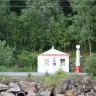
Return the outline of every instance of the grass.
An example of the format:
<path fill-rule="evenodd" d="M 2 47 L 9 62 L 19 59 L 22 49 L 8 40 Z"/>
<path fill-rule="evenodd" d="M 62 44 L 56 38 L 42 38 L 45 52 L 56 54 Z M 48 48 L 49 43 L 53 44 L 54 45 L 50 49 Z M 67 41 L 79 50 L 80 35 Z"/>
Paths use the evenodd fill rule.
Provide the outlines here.
<path fill-rule="evenodd" d="M 68 79 L 78 80 L 78 75 L 76 74 L 71 75 L 67 73 L 59 74 L 59 75 L 55 73 L 56 74 L 50 75 L 46 75 L 46 74 L 43 76 L 30 76 L 29 78 L 29 74 L 27 78 L 29 81 L 41 82 L 40 81 L 42 82 L 43 81 L 45 87 L 51 87 L 57 84 L 63 80 Z"/>
<path fill-rule="evenodd" d="M 31 76 L 31 74 L 28 74 L 26 78 L 26 76 L 22 76 L 21 78 L 21 76 L 17 77 L 16 75 L 16 77 L 12 76 L 5 76 L 1 75 L 0 78 L 0 82 L 2 83 L 3 82 L 7 82 L 5 81 L 9 82 L 13 82 L 13 80 L 16 81 L 14 80 L 18 78 L 18 80 L 22 80 L 30 82 L 34 81 L 32 82 L 39 82 L 37 83 L 42 82 L 45 87 L 48 88 L 54 86 L 63 80 L 67 79 L 71 80 L 70 79 L 74 80 L 78 80 L 78 78 L 77 74 L 69 75 L 68 73 L 64 73 L 62 74 L 58 74 L 60 75 L 55 74 L 51 75 L 45 75 L 47 74 L 40 76 Z"/>
<path fill-rule="evenodd" d="M 12 67 L 0 66 L 0 72 L 34 72 L 35 70 L 35 68 L 25 67 L 18 67 L 14 66 Z"/>

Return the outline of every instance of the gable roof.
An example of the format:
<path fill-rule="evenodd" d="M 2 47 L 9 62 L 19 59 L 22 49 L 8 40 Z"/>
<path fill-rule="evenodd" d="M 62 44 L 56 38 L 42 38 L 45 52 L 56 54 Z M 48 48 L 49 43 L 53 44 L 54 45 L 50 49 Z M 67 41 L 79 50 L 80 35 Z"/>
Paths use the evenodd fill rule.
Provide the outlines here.
<path fill-rule="evenodd" d="M 54 47 L 51 47 L 53 48 L 45 52 L 38 55 L 39 56 L 70 56 L 70 54 L 65 53 L 61 51 L 54 49 Z"/>

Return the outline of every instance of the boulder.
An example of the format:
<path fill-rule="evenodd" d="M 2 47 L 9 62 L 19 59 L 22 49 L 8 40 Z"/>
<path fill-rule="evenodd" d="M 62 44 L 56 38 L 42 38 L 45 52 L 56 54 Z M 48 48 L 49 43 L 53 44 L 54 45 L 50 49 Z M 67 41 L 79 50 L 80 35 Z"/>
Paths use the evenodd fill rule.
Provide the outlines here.
<path fill-rule="evenodd" d="M 4 92 L 1 92 L 1 95 L 4 96 L 16 96 L 12 93 Z"/>
<path fill-rule="evenodd" d="M 16 88 L 11 88 L 6 91 L 7 92 L 16 92 L 14 93 L 21 91 L 20 87 L 14 87 Z"/>
<path fill-rule="evenodd" d="M 50 96 L 51 92 L 52 91 L 46 90 L 39 93 L 41 94 L 39 95 L 44 96 Z"/>
<path fill-rule="evenodd" d="M 3 91 L 8 89 L 9 87 L 9 86 L 4 84 L 0 84 L 0 91 Z"/>
<path fill-rule="evenodd" d="M 56 96 L 56 94 L 62 94 L 68 89 L 70 82 L 70 80 L 65 80 L 61 82 L 55 87 L 54 86 L 53 92 L 54 96 Z"/>
<path fill-rule="evenodd" d="M 66 96 L 74 96 L 73 92 L 71 91 L 73 90 L 69 90 L 65 92 Z"/>
<path fill-rule="evenodd" d="M 35 83 L 30 82 L 32 83 L 25 81 L 20 81 L 21 90 L 25 91 L 23 92 L 28 92 L 30 90 L 34 91 L 32 92 L 37 92 L 36 86 Z"/>
<path fill-rule="evenodd" d="M 20 86 L 16 83 L 10 82 L 9 85 L 9 87 L 14 88 L 18 87 Z"/>
<path fill-rule="evenodd" d="M 43 82 L 38 82 L 40 83 L 37 83 L 36 89 L 39 91 L 44 91 L 45 89 Z"/>
<path fill-rule="evenodd" d="M 63 94 L 56 94 L 56 96 L 66 96 Z"/>
<path fill-rule="evenodd" d="M 95 85 L 94 83 L 93 88 L 96 93 L 96 84 Z"/>

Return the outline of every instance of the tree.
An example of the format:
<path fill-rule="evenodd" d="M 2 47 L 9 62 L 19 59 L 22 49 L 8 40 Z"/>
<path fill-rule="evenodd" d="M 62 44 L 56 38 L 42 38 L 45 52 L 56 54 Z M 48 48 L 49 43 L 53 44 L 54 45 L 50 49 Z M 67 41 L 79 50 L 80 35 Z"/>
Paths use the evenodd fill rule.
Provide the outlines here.
<path fill-rule="evenodd" d="M 45 30 L 46 30 L 49 23 L 49 21 L 51 17 L 55 17 L 56 18 L 60 12 L 60 7 L 58 2 L 60 1 L 58 0 L 34 0 L 36 1 L 32 0 L 27 0 L 26 4 L 27 6 L 27 8 L 32 8 L 32 10 L 39 11 L 41 14 L 43 18 L 43 20 L 44 26 L 43 26 Z"/>
<path fill-rule="evenodd" d="M 84 68 L 85 70 L 89 75 L 96 76 L 96 68 L 95 70 L 96 66 L 96 53 L 93 53 L 89 56 L 88 56 L 84 64 Z"/>
<path fill-rule="evenodd" d="M 10 5 L 9 0 L 5 1 L 7 0 L 0 0 L 0 39 L 3 40 L 6 38 L 7 34 L 6 29 L 7 31 L 6 27 L 7 23 L 6 25 L 6 17 L 10 12 Z"/>
<path fill-rule="evenodd" d="M 95 6 L 94 0 L 89 1 L 87 0 L 80 0 L 82 1 L 77 0 L 73 1 L 75 0 L 69 0 L 73 9 L 74 13 L 74 16 L 72 18 L 72 26 L 68 27 L 70 28 L 70 34 L 72 31 L 74 35 L 75 34 L 76 35 L 72 37 L 76 38 L 77 42 L 83 46 L 81 47 L 85 46 L 85 49 L 89 48 L 89 51 L 91 55 L 92 47 L 92 42 L 95 41 L 95 35 L 96 37 L 94 30 L 93 30 L 95 26 L 94 25 L 95 21 L 94 23 L 94 17 L 92 9 L 93 10 Z"/>
<path fill-rule="evenodd" d="M 21 16 L 20 17 L 20 21 L 24 23 L 23 24 L 22 28 L 23 28 L 22 32 L 21 32 L 24 45 L 25 47 L 25 44 L 27 48 L 29 45 L 29 49 L 32 51 L 36 51 L 36 47 L 38 47 L 40 41 L 40 37 L 44 30 L 43 29 L 43 17 L 42 17 L 40 12 L 37 10 L 31 9 L 33 8 L 29 8 L 25 10 L 24 9 Z"/>
<path fill-rule="evenodd" d="M 50 24 L 49 22 L 47 33 L 47 37 L 49 41 L 50 44 L 54 46 L 58 45 L 58 43 L 61 48 L 62 49 L 65 51 L 66 51 L 66 47 L 69 47 L 70 43 L 70 35 L 67 30 L 67 24 L 68 20 L 67 19 L 62 12 L 57 18 L 56 20 L 53 16 L 50 20 Z"/>
<path fill-rule="evenodd" d="M 37 57 L 37 53 L 36 52 L 28 52 L 29 51 L 24 50 L 17 56 L 17 60 L 18 60 L 17 67 L 22 68 L 22 71 L 24 71 L 24 72 L 34 72 L 35 71 L 36 72 L 37 71 L 37 60 L 36 57 Z M 19 63 L 19 64 L 18 63 Z"/>
<path fill-rule="evenodd" d="M 15 49 L 10 47 L 11 46 L 6 45 L 6 41 L 1 41 L 0 39 L 0 65 L 5 66 L 9 66 L 9 67 L 14 64 L 12 64 L 14 60 L 14 54 L 13 53 Z"/>

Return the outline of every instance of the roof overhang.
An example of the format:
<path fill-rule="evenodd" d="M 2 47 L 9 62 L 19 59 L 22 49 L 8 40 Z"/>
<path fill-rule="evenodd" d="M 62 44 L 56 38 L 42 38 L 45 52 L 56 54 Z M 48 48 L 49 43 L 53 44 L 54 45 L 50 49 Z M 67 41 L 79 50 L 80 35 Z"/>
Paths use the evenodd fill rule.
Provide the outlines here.
<path fill-rule="evenodd" d="M 37 56 L 70 56 L 70 54 L 40 54 Z"/>

